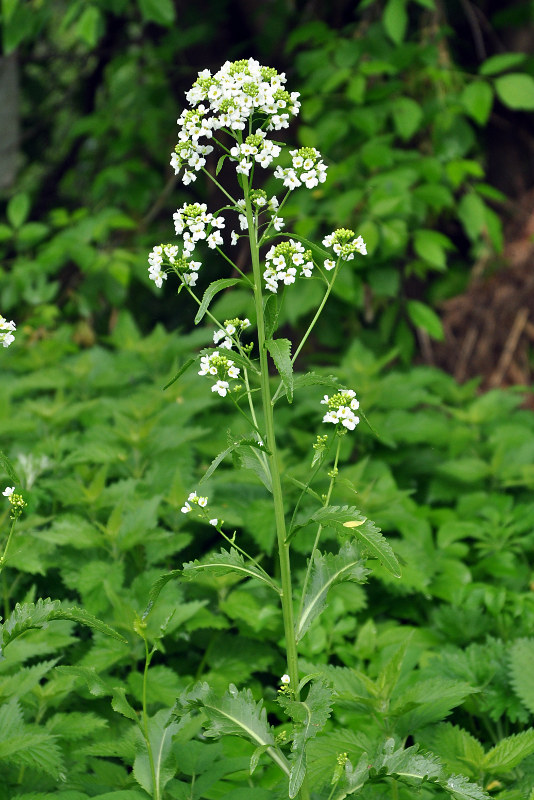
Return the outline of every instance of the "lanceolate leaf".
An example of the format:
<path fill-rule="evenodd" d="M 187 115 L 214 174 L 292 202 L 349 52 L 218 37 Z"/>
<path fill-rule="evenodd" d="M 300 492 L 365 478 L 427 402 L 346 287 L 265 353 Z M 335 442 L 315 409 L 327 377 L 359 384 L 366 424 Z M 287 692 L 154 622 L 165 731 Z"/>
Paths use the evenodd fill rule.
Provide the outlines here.
<path fill-rule="evenodd" d="M 278 371 L 285 388 L 289 403 L 293 401 L 293 369 L 291 359 L 291 342 L 287 339 L 271 339 L 265 343 Z"/>
<path fill-rule="evenodd" d="M 215 471 L 222 462 L 226 456 L 243 446 L 255 448 L 266 453 L 270 452 L 256 440 L 252 439 L 242 439 L 235 442 L 233 442 L 224 450 L 220 452 L 212 462 L 210 466 L 199 482 L 200 485 L 205 482 Z"/>
<path fill-rule="evenodd" d="M 353 534 L 364 545 L 371 555 L 379 559 L 383 566 L 397 578 L 401 575 L 400 566 L 389 544 L 374 523 L 363 516 L 359 510 L 351 506 L 326 506 L 313 514 L 310 519 L 323 525 L 332 527 L 344 535 Z"/>
<path fill-rule="evenodd" d="M 344 581 L 364 582 L 369 571 L 364 567 L 364 561 L 355 545 L 351 543 L 345 543 L 337 555 L 331 554 L 322 554 L 317 551 L 314 556 L 314 562 L 311 572 L 311 578 L 305 595 L 301 612 L 297 621 L 295 634 L 297 642 L 303 637 L 312 622 L 324 609 L 328 592 L 334 584 Z"/>
<path fill-rule="evenodd" d="M 246 563 L 242 555 L 237 550 L 233 549 L 229 551 L 221 549 L 220 553 L 210 555 L 201 562 L 197 560 L 184 564 L 183 569 L 183 577 L 186 579 L 193 579 L 200 574 L 205 573 L 209 573 L 216 576 L 220 576 L 233 572 L 239 575 L 243 578 L 255 578 L 265 583 L 279 593 L 280 591 L 274 582 L 263 572 L 251 563 Z"/>
<path fill-rule="evenodd" d="M 225 289 L 236 285 L 243 282 L 241 279 L 231 278 L 227 279 L 220 279 L 215 281 L 209 285 L 204 294 L 193 323 L 197 324 L 202 320 L 206 312 L 213 297 L 219 292 Z"/>
<path fill-rule="evenodd" d="M 143 614 L 143 620 L 147 617 L 165 585 L 173 579 L 182 574 L 182 569 L 175 569 L 159 577 L 152 585 L 149 592 L 149 597 L 146 609 Z"/>
<path fill-rule="evenodd" d="M 291 769 L 289 779 L 289 798 L 296 797 L 302 785 L 306 772 L 306 748 L 307 742 L 316 736 L 323 728 L 331 713 L 333 690 L 323 679 L 312 683 L 306 700 L 297 702 L 284 695 L 279 695 L 278 702 L 292 719 L 294 724 L 291 764 Z"/>
<path fill-rule="evenodd" d="M 196 358 L 189 358 L 182 366 L 176 374 L 163 388 L 165 390 L 175 383 L 190 367 L 195 362 Z"/>
<path fill-rule="evenodd" d="M 62 606 L 60 600 L 38 599 L 37 603 L 29 603 L 17 604 L 9 617 L 0 627 L 0 653 L 12 641 L 27 631 L 33 629 L 42 629 L 47 627 L 50 621 L 57 620 L 68 620 L 82 624 L 97 630 L 124 643 L 125 639 L 107 625 L 86 611 L 76 607 L 66 608 Z"/>

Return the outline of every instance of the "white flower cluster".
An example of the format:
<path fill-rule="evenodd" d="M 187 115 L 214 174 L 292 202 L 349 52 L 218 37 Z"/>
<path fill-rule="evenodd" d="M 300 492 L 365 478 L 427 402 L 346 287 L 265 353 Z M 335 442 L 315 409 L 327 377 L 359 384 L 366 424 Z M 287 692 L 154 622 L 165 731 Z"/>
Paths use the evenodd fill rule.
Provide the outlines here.
<path fill-rule="evenodd" d="M 283 88 L 286 81 L 285 73 L 279 74 L 273 69 L 262 66 L 253 58 L 232 62 L 227 61 L 213 76 L 208 69 L 200 72 L 194 85 L 186 94 L 187 101 L 194 108 L 184 110 L 178 120 L 179 127 L 178 144 L 171 158 L 171 164 L 177 173 L 182 167 L 187 166 L 182 180 L 187 184 L 196 179 L 195 173 L 205 165 L 205 156 L 212 150 L 211 146 L 200 146 L 199 141 L 200 137 L 212 138 L 214 130 L 225 129 L 236 131 L 244 130 L 247 122 L 256 112 L 268 118 L 262 127 L 268 130 L 278 130 L 288 127 L 290 116 L 299 113 L 298 93 L 289 93 Z M 273 143 L 267 144 L 263 132 L 258 132 L 262 140 L 262 145 L 252 144 L 251 147 L 257 147 L 257 152 L 240 151 L 233 156 L 239 159 L 239 170 L 248 175 L 247 164 L 251 165 L 250 156 L 265 167 L 271 162 L 278 146 Z"/>
<path fill-rule="evenodd" d="M 216 383 L 212 385 L 212 391 L 218 393 L 221 397 L 225 397 L 231 387 L 227 379 L 237 379 L 241 371 L 234 365 L 234 361 L 229 359 L 225 355 L 220 355 L 218 350 L 210 354 L 201 357 L 199 375 L 203 376 L 206 375 L 217 377 Z"/>
<path fill-rule="evenodd" d="M 189 494 L 188 499 L 184 504 L 184 505 L 181 509 L 182 513 L 189 513 L 192 509 L 192 505 L 197 505 L 202 508 L 206 507 L 208 503 L 208 497 L 198 497 L 196 491 Z"/>
<path fill-rule="evenodd" d="M 304 147 L 297 150 L 289 151 L 292 158 L 292 167 L 288 168 L 277 167 L 274 173 L 275 177 L 283 180 L 283 184 L 290 189 L 295 189 L 303 184 L 310 189 L 314 188 L 320 183 L 325 182 L 327 168 L 321 159 L 321 154 L 314 148 Z"/>
<path fill-rule="evenodd" d="M 332 423 L 336 425 L 340 423 L 349 430 L 354 430 L 360 419 L 354 413 L 359 407 L 359 403 L 353 390 L 346 390 L 336 394 L 330 398 L 326 394 L 320 404 L 326 404 L 329 410 L 324 416 L 322 421 Z"/>
<path fill-rule="evenodd" d="M 8 347 L 13 342 L 15 338 L 13 334 L 16 330 L 16 324 L 12 321 L 7 321 L 0 313 L 0 342 L 4 347 Z"/>
<path fill-rule="evenodd" d="M 356 237 L 354 231 L 347 229 L 337 229 L 323 239 L 323 245 L 327 247 L 332 247 L 335 253 L 341 260 L 348 261 L 353 260 L 355 251 L 365 256 L 367 254 L 366 245 L 361 236 Z M 336 264 L 331 260 L 326 260 L 324 265 L 326 269 L 332 269 Z"/>
<path fill-rule="evenodd" d="M 281 151 L 281 147 L 270 140 L 267 140 L 265 132 L 258 128 L 255 133 L 246 137 L 245 142 L 238 144 L 231 148 L 230 153 L 232 160 L 240 161 L 235 171 L 238 173 L 249 175 L 251 169 L 254 161 L 265 168 L 271 164 L 274 158 L 278 157 Z"/>
<path fill-rule="evenodd" d="M 201 266 L 201 262 L 192 260 L 188 258 L 189 254 L 180 256 L 178 246 L 170 244 L 165 245 L 161 244 L 154 247 L 148 257 L 149 267 L 149 278 L 154 281 L 157 287 L 161 288 L 164 280 L 167 280 L 167 271 L 163 266 L 167 266 L 175 271 L 186 285 L 193 287 L 196 283 L 198 278 L 198 271 Z"/>
<path fill-rule="evenodd" d="M 314 264 L 313 263 L 311 251 L 305 249 L 301 243 L 291 239 L 270 248 L 266 256 L 266 268 L 263 274 L 266 288 L 273 293 L 277 292 L 278 284 L 290 285 L 295 282 L 298 266 L 301 270 L 300 275 L 306 277 L 311 277 Z"/>
<path fill-rule="evenodd" d="M 206 240 L 208 247 L 212 249 L 224 243 L 220 231 L 225 225 L 223 217 L 216 217 L 207 211 L 207 204 L 189 204 L 185 204 L 173 214 L 174 225 L 176 234 L 182 237 L 184 250 L 187 254 L 191 254 L 200 240 Z M 208 225 L 211 232 L 206 231 Z"/>
<path fill-rule="evenodd" d="M 236 319 L 224 321 L 224 328 L 214 332 L 213 337 L 213 342 L 221 348 L 231 350 L 233 345 L 232 339 L 230 337 L 234 336 L 239 337 L 242 331 L 251 325 L 247 317 L 244 320 Z"/>

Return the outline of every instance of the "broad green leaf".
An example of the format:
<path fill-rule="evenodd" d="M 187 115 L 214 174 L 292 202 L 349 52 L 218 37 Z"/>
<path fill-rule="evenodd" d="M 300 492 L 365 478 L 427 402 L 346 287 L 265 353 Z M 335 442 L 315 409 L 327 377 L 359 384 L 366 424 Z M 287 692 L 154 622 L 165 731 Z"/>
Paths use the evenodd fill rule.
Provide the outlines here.
<path fill-rule="evenodd" d="M 520 638 L 513 642 L 509 652 L 510 681 L 516 694 L 529 711 L 534 715 L 534 676 L 533 672 L 534 656 L 534 638 Z"/>
<path fill-rule="evenodd" d="M 6 213 L 8 220 L 13 228 L 19 229 L 24 223 L 28 216 L 30 208 L 30 196 L 26 193 L 16 193 L 10 200 L 7 206 Z"/>
<path fill-rule="evenodd" d="M 175 383 L 191 366 L 194 362 L 195 364 L 196 358 L 189 358 L 179 370 L 175 376 L 166 384 L 164 385 L 163 389 L 165 390 Z"/>
<path fill-rule="evenodd" d="M 216 576 L 221 576 L 232 572 L 237 574 L 243 578 L 256 578 L 271 587 L 278 593 L 280 591 L 272 579 L 251 563 L 246 563 L 243 556 L 233 548 L 229 552 L 223 549 L 217 554 L 213 554 L 209 555 L 202 561 L 197 560 L 186 563 L 183 567 L 183 575 L 184 579 L 193 579 L 198 575 L 206 572 Z"/>
<path fill-rule="evenodd" d="M 454 775 L 446 780 L 440 781 L 440 785 L 456 800 L 491 800 L 490 796 L 486 791 L 476 784 L 470 782 L 465 776 L 459 775 Z"/>
<path fill-rule="evenodd" d="M 280 375 L 282 381 L 284 385 L 289 403 L 293 401 L 293 391 L 294 387 L 293 374 L 293 368 L 291 358 L 291 342 L 286 339 L 271 340 L 266 341 L 266 346 L 271 356 Z"/>
<path fill-rule="evenodd" d="M 21 481 L 11 461 L 6 454 L 0 451 L 0 465 L 4 470 L 8 476 L 9 479 L 15 483 L 15 485 L 20 485 Z"/>
<path fill-rule="evenodd" d="M 487 76 L 497 74 L 506 70 L 517 66 L 526 60 L 526 53 L 503 53 L 492 56 L 482 63 L 478 72 L 482 75 Z"/>
<path fill-rule="evenodd" d="M 463 195 L 458 205 L 457 214 L 462 224 L 467 235 L 471 241 L 477 240 L 484 229 L 486 224 L 486 207 L 480 196 L 473 191 L 470 191 Z"/>
<path fill-rule="evenodd" d="M 320 733 L 331 714 L 332 706 L 333 690 L 323 679 L 312 682 L 306 699 L 298 702 L 283 694 L 278 695 L 278 702 L 294 723 L 290 773 L 289 778 L 289 798 L 296 797 L 302 785 L 306 772 L 306 746 L 308 742 Z"/>
<path fill-rule="evenodd" d="M 78 38 L 85 42 L 90 48 L 94 48 L 98 41 L 103 30 L 103 24 L 101 12 L 96 6 L 90 5 L 83 12 L 75 27 Z"/>
<path fill-rule="evenodd" d="M 365 563 L 354 544 L 347 542 L 340 549 L 339 554 L 322 554 L 316 551 L 314 555 L 314 559 L 309 582 L 306 593 L 303 599 L 302 608 L 295 626 L 295 636 L 298 642 L 307 631 L 312 621 L 321 613 L 325 606 L 327 595 L 331 587 L 337 583 L 348 580 L 364 583 L 369 572 L 365 567 Z"/>
<path fill-rule="evenodd" d="M 405 141 L 409 139 L 416 133 L 420 126 L 423 118 L 423 112 L 421 107 L 413 98 L 401 97 L 394 101 L 392 109 L 392 115 L 395 128 L 399 136 Z"/>
<path fill-rule="evenodd" d="M 75 678 L 81 679 L 85 682 L 90 693 L 98 697 L 112 695 L 114 690 L 101 678 L 93 667 L 63 666 L 59 666 L 55 669 L 62 675 L 69 675 Z"/>
<path fill-rule="evenodd" d="M 111 792 L 105 792 L 107 793 L 92 796 L 90 800 L 147 800 L 146 793 L 131 789 L 127 789 L 123 790 L 119 789 Z M 61 795 L 59 795 L 56 800 L 61 800 Z"/>
<path fill-rule="evenodd" d="M 387 569 L 396 577 L 400 577 L 401 573 L 399 564 L 389 544 L 372 521 L 363 516 L 359 510 L 352 506 L 326 506 L 313 514 L 308 521 L 318 522 L 324 526 L 334 527 L 338 532 L 345 535 L 352 535 L 359 539 L 369 552 L 371 556 L 378 558 L 383 565 Z"/>
<path fill-rule="evenodd" d="M 447 722 L 427 727 L 423 732 L 418 734 L 418 740 L 426 748 L 441 755 L 440 757 L 448 769 L 453 772 L 462 772 L 471 777 L 477 777 L 480 773 L 485 756 L 483 745 L 469 733 L 460 727 Z"/>
<path fill-rule="evenodd" d="M 503 104 L 514 110 L 523 110 L 530 111 L 534 110 L 534 78 L 529 75 L 521 73 L 512 73 L 500 77 L 495 80 L 495 88 L 498 96 Z"/>
<path fill-rule="evenodd" d="M 145 21 L 151 21 L 168 27 L 174 23 L 175 17 L 175 9 L 172 0 L 138 0 L 139 7 L 142 15 Z"/>
<path fill-rule="evenodd" d="M 477 691 L 474 687 L 463 681 L 445 677 L 418 680 L 416 684 L 397 696 L 392 704 L 392 712 L 399 716 L 397 732 L 401 735 L 409 735 L 431 723 L 439 722 L 449 715 L 453 708 L 460 706 L 469 695 Z M 438 748 L 436 752 L 442 752 Z"/>
<path fill-rule="evenodd" d="M 462 104 L 469 115 L 480 125 L 485 125 L 489 117 L 493 102 L 493 91 L 489 83 L 481 81 L 476 81 L 467 85 L 462 92 L 460 99 Z"/>
<path fill-rule="evenodd" d="M 404 39 L 408 23 L 408 15 L 406 9 L 406 0 L 388 0 L 382 16 L 382 22 L 387 34 L 396 45 L 400 44 Z"/>
<path fill-rule="evenodd" d="M 334 376 L 323 376 L 313 372 L 303 374 L 294 376 L 293 381 L 293 391 L 310 386 L 323 386 L 336 391 L 341 391 L 343 387 L 340 383 L 338 378 Z M 279 392 L 279 396 L 283 396 L 286 391 L 285 385 L 281 384 Z"/>
<path fill-rule="evenodd" d="M 396 748 L 394 740 L 389 738 L 383 746 L 383 752 L 375 768 L 379 771 L 385 770 L 386 774 L 414 781 L 433 780 L 440 779 L 443 775 L 443 768 L 437 757 L 431 754 L 423 755 L 418 752 L 419 749 L 417 745 L 407 748 L 402 747 Z"/>
<path fill-rule="evenodd" d="M 484 771 L 500 774 L 507 772 L 513 769 L 534 752 L 534 728 L 507 737 L 503 739 L 486 753 L 483 764 Z M 531 663 L 530 673 L 532 676 L 532 661 Z"/>
<path fill-rule="evenodd" d="M 446 267 L 446 251 L 454 248 L 449 238 L 439 232 L 426 229 L 420 229 L 415 231 L 414 236 L 414 247 L 415 251 L 419 257 L 439 270 L 444 270 Z"/>
<path fill-rule="evenodd" d="M 242 279 L 230 278 L 232 279 L 222 279 L 214 281 L 209 285 L 204 294 L 200 305 L 194 320 L 195 325 L 199 323 L 203 318 L 207 311 L 210 303 L 213 298 L 218 292 L 235 285 L 244 283 Z"/>
<path fill-rule="evenodd" d="M 343 800 L 348 796 L 358 792 L 369 779 L 369 756 L 365 751 L 361 756 L 355 768 L 349 760 L 345 766 L 344 775 L 334 796 L 335 800 Z"/>
<path fill-rule="evenodd" d="M 36 10 L 30 4 L 24 3 L 19 3 L 12 9 L 10 19 L 8 20 L 2 20 L 2 34 L 3 54 L 6 56 L 13 52 L 21 43 L 33 33 L 35 21 L 37 15 Z"/>
<path fill-rule="evenodd" d="M 440 341 L 444 341 L 444 334 L 441 320 L 432 308 L 421 302 L 416 300 L 409 300 L 407 303 L 407 309 L 409 317 L 414 325 L 428 332 L 431 337 Z"/>
<path fill-rule="evenodd" d="M 160 593 L 166 584 L 183 573 L 181 569 L 174 569 L 159 577 L 151 586 L 149 593 L 147 606 L 143 614 L 143 619 L 145 619 L 151 611 Z"/>

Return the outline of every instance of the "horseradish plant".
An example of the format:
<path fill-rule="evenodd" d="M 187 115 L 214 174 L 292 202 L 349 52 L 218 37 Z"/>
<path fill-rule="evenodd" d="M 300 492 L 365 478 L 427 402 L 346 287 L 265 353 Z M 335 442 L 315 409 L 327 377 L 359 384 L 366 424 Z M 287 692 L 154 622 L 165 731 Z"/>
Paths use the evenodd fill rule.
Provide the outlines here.
<path fill-rule="evenodd" d="M 335 800 L 359 793 L 364 785 L 395 775 L 402 781 L 428 781 L 458 797 L 486 797 L 482 791 L 462 777 L 450 778 L 434 756 L 424 756 L 387 737 L 372 767 L 366 753 L 356 765 L 343 752 L 333 762 L 327 794 L 313 792 L 306 777 L 308 743 L 320 734 L 331 714 L 335 697 L 328 682 L 314 674 L 302 675 L 299 666 L 299 643 L 324 608 L 329 588 L 341 581 L 364 582 L 369 572 L 367 557 L 375 557 L 398 578 L 401 572 L 392 549 L 376 527 L 354 507 L 331 505 L 343 438 L 357 435 L 359 403 L 354 389 L 313 373 L 295 375 L 294 363 L 318 321 L 340 271 L 352 268 L 350 262 L 366 255 L 365 242 L 350 229 L 333 230 L 317 245 L 296 234 L 285 235 L 284 203 L 297 186 L 313 190 L 327 179 L 327 167 L 320 152 L 311 146 L 291 150 L 285 157 L 282 144 L 273 138 L 299 111 L 298 93 L 285 90 L 286 76 L 251 59 L 225 63 L 218 72 L 202 71 L 186 96 L 189 105 L 178 118 L 179 135 L 170 163 L 187 187 L 203 172 L 227 200 L 220 209 L 211 212 L 204 203 L 186 203 L 174 213 L 175 242 L 156 245 L 149 256 L 149 276 L 160 289 L 171 275 L 198 305 L 195 324 L 207 317 L 214 326 L 213 347 L 201 353 L 198 375 L 206 378 L 218 403 L 232 403 L 248 421 L 249 433 L 241 438 L 230 435 L 228 447 L 215 458 L 200 482 L 207 480 L 229 454 L 242 466 L 253 470 L 271 495 L 279 565 L 276 577 L 268 573 L 256 555 L 246 551 L 237 538 L 210 509 L 209 497 L 194 489 L 184 501 L 182 513 L 195 515 L 217 530 L 223 545 L 219 553 L 191 562 L 161 578 L 152 589 L 150 609 L 164 583 L 179 574 L 188 579 L 207 573 L 218 575 L 234 572 L 242 578 L 260 581 L 278 597 L 283 621 L 287 671 L 281 678 L 277 697 L 281 712 L 292 724 L 285 737 L 275 737 L 261 700 L 257 702 L 250 691 L 231 685 L 222 697 L 204 681 L 192 686 L 179 698 L 174 711 L 181 726 L 200 710 L 203 714 L 207 737 L 228 734 L 246 737 L 256 746 L 251 759 L 251 773 L 262 759 L 270 758 L 280 769 L 281 796 Z M 327 425 L 310 448 L 310 474 L 306 483 L 299 482 L 296 503 L 293 485 L 281 472 L 273 414 L 280 403 L 291 403 L 295 392 L 320 383 L 327 392 L 317 406 L 317 422 Z M 282 303 L 298 302 L 298 283 L 311 280 L 320 282 L 324 294 L 306 331 L 297 344 L 276 335 Z M 218 319 L 208 308 L 218 292 L 239 285 L 253 293 L 254 319 Z M 316 533 L 302 577 L 292 570 L 292 542 L 304 526 L 315 525 Z M 203 273 L 201 252 L 220 256 L 224 275 L 199 292 Z M 224 162 L 234 165 L 240 197 L 217 180 Z M 279 181 L 281 200 L 260 188 L 269 169 Z M 333 529 L 338 536 L 337 552 L 323 552 L 324 528 Z M 241 240 L 246 239 L 248 268 L 241 268 L 232 254 Z M 321 496 L 312 487 L 323 469 L 329 479 L 327 491 Z M 208 169 L 208 157 L 217 147 L 221 153 L 214 173 Z M 196 362 L 189 358 L 168 387 Z M 279 373 L 278 385 L 274 389 L 269 373 L 270 365 Z M 148 753 L 155 778 L 154 753 Z M 160 796 L 154 779 L 154 797 Z M 147 669 L 152 657 L 147 648 Z"/>

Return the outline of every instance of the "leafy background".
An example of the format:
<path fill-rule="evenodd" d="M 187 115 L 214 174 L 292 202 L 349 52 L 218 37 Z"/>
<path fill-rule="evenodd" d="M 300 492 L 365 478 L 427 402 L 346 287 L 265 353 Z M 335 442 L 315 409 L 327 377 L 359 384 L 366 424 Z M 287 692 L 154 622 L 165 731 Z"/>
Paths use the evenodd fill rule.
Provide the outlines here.
<path fill-rule="evenodd" d="M 314 238 L 345 224 L 363 234 L 371 254 L 360 269 L 343 273 L 318 333 L 301 357 L 301 363 L 356 388 L 372 430 L 362 421 L 353 447 L 347 441 L 334 502 L 357 507 L 383 530 L 403 566 L 400 582 L 375 562 L 369 582 L 334 585 L 323 614 L 312 622 L 300 644 L 308 671 L 322 674 L 341 699 L 321 736 L 309 741 L 308 758 L 317 798 L 327 797 L 339 752 L 373 767 L 362 798 L 394 798 L 429 797 L 487 797 L 473 783 L 502 800 L 534 798 L 534 654 L 533 549 L 534 419 L 519 388 L 479 393 L 477 379 L 462 384 L 422 360 L 424 344 L 444 338 L 439 304 L 467 288 L 474 265 L 504 271 L 511 214 L 533 185 L 527 162 L 518 170 L 511 151 L 529 139 L 534 96 L 534 65 L 522 36 L 532 35 L 532 3 L 520 2 L 503 11 L 497 3 L 369 2 L 241 4 L 211 1 L 209 15 L 181 1 L 11 2 L 2 4 L 2 87 L 11 105 L 1 166 L 5 220 L 0 227 L 0 310 L 18 323 L 16 344 L 1 354 L 0 442 L 21 475 L 28 505 L 1 576 L 3 609 L 0 719 L 1 799 L 24 800 L 106 798 L 133 800 L 155 795 L 142 741 L 135 724 L 143 699 L 144 637 L 156 647 L 149 678 L 150 737 L 162 755 L 159 776 L 164 798 L 278 797 L 277 774 L 263 757 L 252 777 L 248 770 L 254 746 L 227 734 L 215 742 L 203 736 L 201 715 L 179 725 L 169 714 L 178 697 L 196 680 L 208 681 L 222 697 L 230 684 L 249 688 L 256 703 L 261 696 L 277 734 L 285 728 L 275 696 L 284 667 L 280 617 L 266 587 L 225 575 L 168 582 L 144 620 L 150 589 L 161 574 L 219 550 L 215 531 L 180 514 L 182 503 L 232 433 L 245 431 L 228 406 L 214 402 L 193 369 L 164 392 L 170 376 L 212 338 L 210 329 L 195 329 L 187 302 L 149 287 L 145 252 L 170 236 L 170 214 L 192 194 L 177 185 L 167 164 L 183 95 L 199 69 L 250 54 L 288 73 L 288 83 L 303 94 L 300 123 L 287 137 L 328 155 L 330 180 L 317 192 L 295 194 L 289 212 L 298 233 Z M 226 462 L 205 484 L 216 514 L 270 565 L 274 546 L 270 504 L 256 475 Z M 307 479 L 321 392 L 307 389 L 277 413 L 289 497 L 293 480 Z M 82 626 L 40 601 L 51 596 L 111 625 L 121 639 Z M 305 324 L 317 299 L 313 283 L 283 310 L 286 332 Z M 417 751 L 396 757 L 400 745 L 435 752 L 457 783 L 447 793 L 426 761 L 417 773 Z M 222 317 L 248 313 L 249 299 L 237 290 L 221 296 L 214 307 Z M 295 537 L 295 569 L 303 572 L 314 531 L 305 525 Z M 495 146 L 502 129 L 509 134 L 503 166 L 496 168 Z M 193 196 L 214 205 L 218 197 L 198 181 Z M 27 617 L 15 603 L 38 603 Z M 0 524 L 8 530 L 7 503 Z"/>

